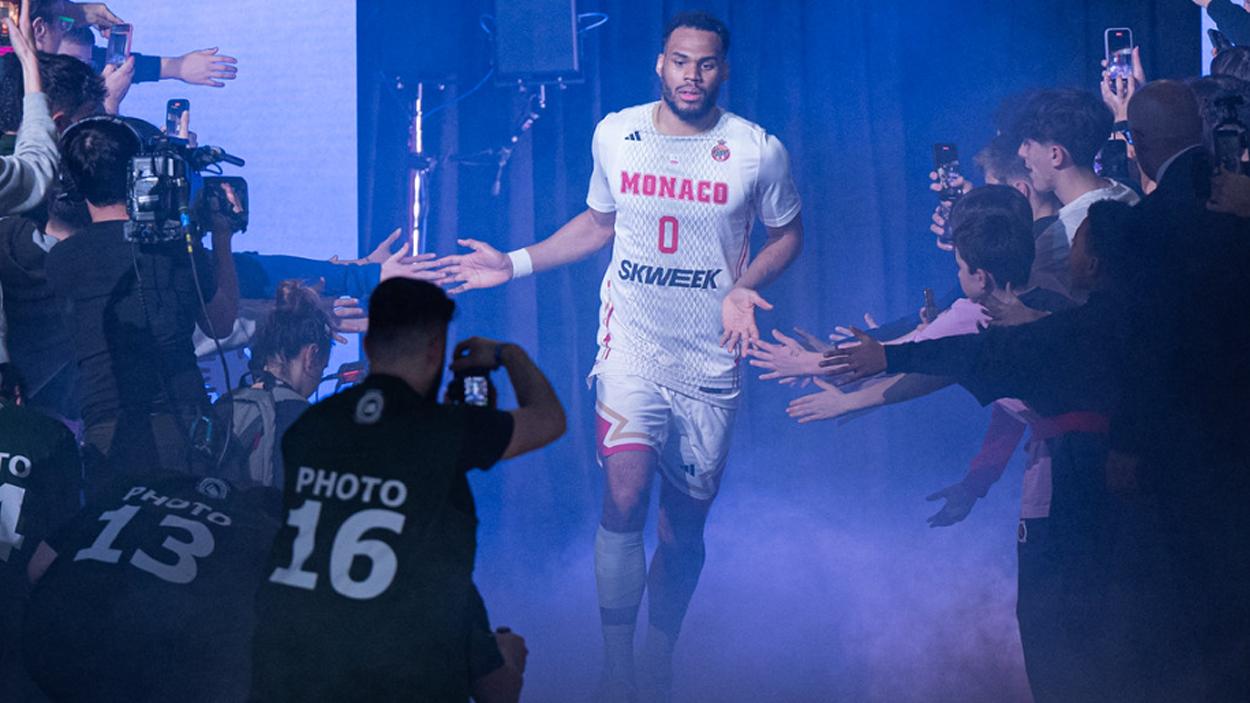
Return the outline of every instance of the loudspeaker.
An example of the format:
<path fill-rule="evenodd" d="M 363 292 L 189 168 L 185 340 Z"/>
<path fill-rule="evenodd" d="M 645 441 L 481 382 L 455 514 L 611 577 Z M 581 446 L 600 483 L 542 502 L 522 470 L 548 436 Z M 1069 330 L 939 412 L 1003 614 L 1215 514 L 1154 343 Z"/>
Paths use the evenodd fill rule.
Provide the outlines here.
<path fill-rule="evenodd" d="M 549 82 L 553 81 L 576 82 L 580 80 L 580 65 L 576 0 L 500 0 L 496 2 L 495 21 L 495 55 L 497 80 L 501 83 L 513 83 L 519 80 Z"/>

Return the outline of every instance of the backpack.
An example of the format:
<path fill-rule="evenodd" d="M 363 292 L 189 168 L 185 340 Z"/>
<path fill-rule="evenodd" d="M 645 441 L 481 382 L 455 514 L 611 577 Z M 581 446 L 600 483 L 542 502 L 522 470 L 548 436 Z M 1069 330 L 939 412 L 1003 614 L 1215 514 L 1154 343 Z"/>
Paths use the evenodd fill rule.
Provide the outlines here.
<path fill-rule="evenodd" d="M 230 427 L 230 433 L 220 476 L 242 485 L 261 485 L 281 488 L 279 468 L 274 465 L 274 451 L 278 440 L 276 426 L 276 408 L 278 403 L 293 400 L 306 405 L 308 400 L 284 384 L 276 384 L 269 388 L 244 387 L 220 398 L 214 406 L 214 413 L 219 427 Z"/>

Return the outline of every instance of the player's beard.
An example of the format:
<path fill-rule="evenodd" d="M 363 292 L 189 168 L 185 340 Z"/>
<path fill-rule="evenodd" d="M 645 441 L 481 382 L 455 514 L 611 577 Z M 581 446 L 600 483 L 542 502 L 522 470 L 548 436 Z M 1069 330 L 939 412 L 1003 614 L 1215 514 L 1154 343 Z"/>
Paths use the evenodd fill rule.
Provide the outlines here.
<path fill-rule="evenodd" d="M 676 89 L 664 84 L 662 88 L 662 98 L 671 111 L 685 123 L 697 123 L 715 109 L 718 97 L 719 87 L 713 91 L 704 91 L 703 100 L 692 106 L 685 106 L 676 96 Z"/>

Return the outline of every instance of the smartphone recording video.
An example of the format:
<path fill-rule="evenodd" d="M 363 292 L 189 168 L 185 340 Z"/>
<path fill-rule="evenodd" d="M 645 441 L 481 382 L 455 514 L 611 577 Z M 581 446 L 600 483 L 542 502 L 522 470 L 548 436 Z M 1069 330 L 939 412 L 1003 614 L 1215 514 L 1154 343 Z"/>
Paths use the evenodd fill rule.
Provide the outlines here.
<path fill-rule="evenodd" d="M 19 21 L 20 7 L 19 3 L 5 0 L 0 2 L 0 47 L 12 47 L 12 42 L 7 25 L 3 23 L 3 19 L 8 18 L 12 20 L 15 24 Z"/>
<path fill-rule="evenodd" d="M 106 65 L 120 65 L 126 61 L 130 54 L 132 26 L 128 24 L 115 24 L 111 28 L 106 49 L 105 61 Z"/>
<path fill-rule="evenodd" d="M 1106 68 L 1113 83 L 1122 78 L 1126 79 L 1132 76 L 1132 52 L 1134 47 L 1132 31 L 1128 28 L 1107 28 L 1104 33 L 1104 41 Z"/>
<path fill-rule="evenodd" d="M 166 124 L 166 136 L 185 140 L 189 139 L 189 100 L 184 98 L 175 98 L 167 101 Z"/>

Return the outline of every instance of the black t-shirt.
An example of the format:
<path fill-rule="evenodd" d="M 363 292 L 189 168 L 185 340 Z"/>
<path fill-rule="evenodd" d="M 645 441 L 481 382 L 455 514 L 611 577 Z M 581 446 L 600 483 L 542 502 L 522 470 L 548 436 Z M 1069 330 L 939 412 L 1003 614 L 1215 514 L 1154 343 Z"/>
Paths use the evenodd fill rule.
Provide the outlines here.
<path fill-rule="evenodd" d="M 68 418 L 77 418 L 76 401 L 60 390 L 72 384 L 76 367 L 65 302 L 57 297 L 46 276 L 47 252 L 35 242 L 36 223 L 25 217 L 0 218 L 0 287 L 3 291 L 3 308 L 8 327 L 6 341 L 12 363 L 22 373 L 26 405 Z"/>
<path fill-rule="evenodd" d="M 62 424 L 26 408 L 0 403 L 0 633 L 16 632 L 20 621 L 19 614 L 28 591 L 26 573 L 28 563 L 37 546 L 78 511 L 81 486 L 81 470 L 77 445 L 71 432 Z M 0 659 L 7 642 L 13 645 L 13 637 L 0 637 Z"/>
<path fill-rule="evenodd" d="M 120 485 L 116 491 L 84 509 L 48 542 L 59 556 L 31 593 L 24 631 L 25 658 L 35 680 L 57 700 L 242 700 L 249 685 L 249 642 L 254 623 L 254 599 L 278 524 L 278 492 L 272 488 L 240 491 L 223 479 L 154 473 Z"/>
<path fill-rule="evenodd" d="M 205 408 L 208 403 L 191 338 L 201 310 L 186 246 L 181 242 L 141 245 L 124 241 L 122 221 L 96 223 L 53 247 L 47 258 L 47 276 L 58 294 L 71 302 L 75 347 L 81 375 L 81 411 L 88 427 L 128 412 L 146 413 Z M 196 246 L 196 266 L 205 302 L 212 300 L 214 275 L 204 250 Z M 136 286 L 136 267 L 143 286 Z"/>
<path fill-rule="evenodd" d="M 266 701 L 302 700 L 439 701 L 468 700 L 472 649 L 480 640 L 482 616 L 471 580 L 476 542 L 476 520 L 465 474 L 469 469 L 491 467 L 502 455 L 512 435 L 513 421 L 509 413 L 476 407 L 440 405 L 418 394 L 398 378 L 374 375 L 356 387 L 311 407 L 287 432 L 282 442 L 285 462 L 284 526 L 275 542 L 269 576 L 258 597 L 259 622 L 255 640 L 255 698 Z"/>

